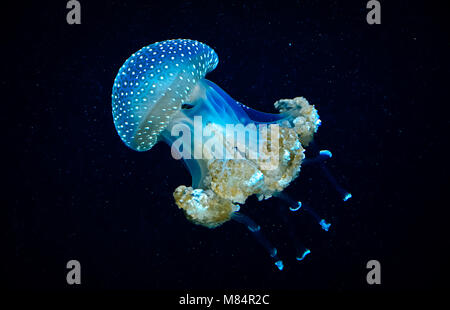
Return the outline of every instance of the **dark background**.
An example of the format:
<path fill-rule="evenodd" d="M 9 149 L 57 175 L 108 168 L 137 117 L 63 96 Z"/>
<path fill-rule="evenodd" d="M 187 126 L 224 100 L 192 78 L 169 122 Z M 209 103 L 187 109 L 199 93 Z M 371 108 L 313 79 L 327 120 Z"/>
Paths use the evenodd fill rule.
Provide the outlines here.
<path fill-rule="evenodd" d="M 7 221 L 2 227 L 5 242 L 2 247 L 1 286 L 8 288 L 44 288 L 77 289 L 66 284 L 67 260 L 78 259 L 82 267 L 82 289 L 241 289 L 382 289 L 442 287 L 449 258 L 444 256 L 448 243 L 445 191 L 448 187 L 447 145 L 449 121 L 443 107 L 447 105 L 449 38 L 441 7 L 406 1 L 381 1 L 382 25 L 366 24 L 366 1 L 225 2 L 115 1 L 81 1 L 82 25 L 66 24 L 66 1 L 21 3 L 2 11 L 2 111 L 4 168 L 1 200 Z M 316 166 L 306 167 L 286 191 L 291 197 L 305 201 L 333 224 L 327 234 L 305 214 L 292 214 L 291 220 L 298 227 L 299 237 L 313 252 L 302 263 L 296 262 L 294 250 L 278 211 L 281 202 L 272 199 L 261 203 L 252 197 L 241 209 L 261 225 L 263 231 L 278 249 L 286 268 L 278 272 L 267 254 L 243 226 L 231 221 L 213 231 L 191 224 L 174 204 L 172 192 L 180 184 L 190 185 L 190 176 L 182 163 L 171 158 L 169 146 L 159 144 L 149 152 L 139 153 L 128 149 L 117 136 L 111 116 L 111 91 L 114 78 L 124 61 L 135 51 L 154 42 L 174 38 L 190 38 L 206 43 L 216 50 L 220 59 L 218 68 L 207 76 L 240 102 L 262 111 L 273 112 L 273 104 L 277 99 L 304 96 L 317 107 L 322 120 L 316 142 L 320 148 L 332 150 L 334 155 L 329 167 L 340 183 L 352 192 L 353 198 L 344 204 Z M 380 260 L 382 268 L 382 285 L 375 287 L 366 284 L 366 262 L 372 259 Z"/>

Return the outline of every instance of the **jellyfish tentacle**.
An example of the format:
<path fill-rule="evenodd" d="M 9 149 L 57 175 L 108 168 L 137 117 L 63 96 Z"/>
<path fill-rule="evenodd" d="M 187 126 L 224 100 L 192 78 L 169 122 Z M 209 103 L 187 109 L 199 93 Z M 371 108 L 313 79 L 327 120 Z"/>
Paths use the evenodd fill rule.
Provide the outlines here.
<path fill-rule="evenodd" d="M 319 163 L 323 163 L 332 157 L 332 155 L 331 151 L 327 150 L 321 150 L 318 155 L 314 156 L 316 157 L 306 158 L 304 159 L 303 164 L 306 165 Z"/>
<path fill-rule="evenodd" d="M 311 253 L 311 251 L 307 248 L 305 248 L 303 252 L 297 252 L 302 254 L 301 255 L 297 255 L 296 258 L 299 261 L 305 260 L 304 259 L 307 255 Z"/>
<path fill-rule="evenodd" d="M 291 241 L 295 248 L 296 252 L 296 258 L 298 261 L 302 261 L 311 251 L 302 244 L 299 240 L 297 236 L 298 235 L 294 226 L 289 219 L 286 213 L 287 211 L 288 210 L 281 205 L 279 205 L 279 213 L 286 226 L 288 229 L 289 234 Z M 293 211 L 291 208 L 289 210 Z"/>
<path fill-rule="evenodd" d="M 352 197 L 352 194 L 343 188 L 337 181 L 326 165 L 327 160 L 332 159 L 332 153 L 328 150 L 320 150 L 317 156 L 310 158 L 305 159 L 302 164 L 318 164 L 322 172 L 328 180 L 333 186 L 339 194 L 344 202 L 348 200 Z M 316 147 L 313 142 L 311 146 L 313 150 L 317 148 Z"/>
<path fill-rule="evenodd" d="M 274 261 L 274 263 L 280 271 L 284 268 L 283 261 L 279 258 L 278 254 L 278 250 L 268 241 L 262 233 L 260 226 L 249 217 L 239 212 L 234 212 L 231 217 L 235 221 L 244 225 L 245 225 L 255 238 L 268 252 Z"/>
<path fill-rule="evenodd" d="M 339 184 L 335 178 L 330 172 L 329 170 L 324 163 L 320 163 L 320 167 L 322 171 L 326 177 L 329 181 L 334 187 L 339 194 L 343 201 L 345 201 L 349 200 L 352 196 L 352 194 L 346 190 L 341 186 Z"/>
<path fill-rule="evenodd" d="M 321 217 L 311 208 L 306 204 L 303 202 L 293 200 L 293 199 L 286 194 L 281 192 L 280 192 L 275 195 L 275 196 L 287 203 L 289 205 L 289 209 L 294 212 L 303 209 L 307 211 L 307 213 L 311 215 L 321 227 L 323 230 L 328 231 L 331 225 L 330 223 L 326 222 L 326 220 Z"/>

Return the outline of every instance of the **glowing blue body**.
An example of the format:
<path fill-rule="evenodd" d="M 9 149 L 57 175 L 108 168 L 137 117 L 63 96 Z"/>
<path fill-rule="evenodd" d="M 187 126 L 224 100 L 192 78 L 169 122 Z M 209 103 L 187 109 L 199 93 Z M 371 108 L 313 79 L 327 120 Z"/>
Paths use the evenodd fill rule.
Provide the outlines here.
<path fill-rule="evenodd" d="M 202 131 L 210 122 L 221 129 L 229 124 L 246 126 L 252 124 L 257 126 L 261 124 L 288 123 L 295 128 L 294 122 L 306 121 L 297 114 L 291 114 L 288 109 L 278 109 L 284 113 L 276 114 L 260 112 L 250 108 L 236 101 L 217 85 L 205 78 L 206 74 L 215 69 L 218 64 L 218 57 L 214 50 L 205 44 L 193 40 L 178 39 L 154 43 L 141 49 L 129 57 L 121 67 L 115 79 L 112 91 L 112 111 L 115 127 L 122 141 L 130 148 L 137 151 L 147 151 L 160 140 L 173 146 L 178 137 L 171 131 L 177 126 L 183 126 L 196 136 L 190 142 L 190 149 L 195 150 L 196 146 L 203 145 L 211 137 L 204 137 L 203 132 L 196 134 L 196 119 L 201 118 L 199 127 Z M 279 257 L 278 250 L 263 236 L 260 226 L 247 216 L 241 213 L 237 205 L 229 218 L 244 225 L 267 251 L 278 269 L 283 271 L 284 263 Z M 193 158 L 183 158 L 192 176 L 193 193 L 200 193 L 207 188 L 208 177 L 207 160 L 197 160 Z M 328 231 L 331 225 L 321 218 L 309 207 L 293 200 L 278 190 L 273 195 L 287 202 L 291 211 L 305 210 L 315 218 L 323 230 Z M 320 166 L 346 202 L 352 195 L 341 188 L 325 167 L 322 161 L 332 157 L 332 152 L 323 149 L 317 158 L 310 161 L 320 162 Z M 292 226 L 286 219 L 287 226 L 291 227 L 291 236 L 297 249 L 296 260 L 301 261 L 309 254 L 309 250 L 296 241 Z M 250 182 L 256 182 L 265 176 L 261 173 L 247 180 Z M 310 123 L 319 126 L 320 121 L 316 112 L 317 120 Z M 201 141 L 195 140 L 200 137 Z"/>

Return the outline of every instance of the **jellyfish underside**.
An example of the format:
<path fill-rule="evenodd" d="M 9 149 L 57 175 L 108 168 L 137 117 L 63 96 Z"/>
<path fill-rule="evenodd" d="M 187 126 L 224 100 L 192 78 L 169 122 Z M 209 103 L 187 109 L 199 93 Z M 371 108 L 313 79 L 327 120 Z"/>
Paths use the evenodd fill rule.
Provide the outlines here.
<path fill-rule="evenodd" d="M 269 253 L 279 270 L 283 269 L 283 262 L 279 259 L 277 251 L 263 235 L 258 225 L 239 210 L 249 196 L 256 195 L 259 200 L 267 199 L 273 196 L 280 197 L 292 208 L 292 199 L 282 192 L 298 175 L 304 157 L 305 148 L 311 141 L 321 122 L 315 108 L 303 97 L 279 100 L 275 104 L 275 108 L 279 110 L 280 114 L 273 114 L 256 111 L 234 100 L 214 83 L 205 79 L 201 79 L 183 104 L 181 109 L 172 117 L 169 124 L 160 135 L 160 139 L 171 146 L 173 155 L 183 159 L 192 176 L 192 186 L 179 185 L 173 193 L 177 205 L 191 222 L 210 228 L 215 228 L 232 219 L 246 226 L 259 242 Z M 298 260 L 302 260 L 310 251 L 296 240 L 294 233 L 290 233 L 296 246 Z M 188 145 L 179 143 L 182 138 L 188 138 Z M 226 128 L 231 124 L 234 132 L 230 135 Z M 265 134 L 261 128 L 267 129 Z"/>
<path fill-rule="evenodd" d="M 303 97 L 278 101 L 275 106 L 284 111 L 280 114 L 261 113 L 254 110 L 250 110 L 234 100 L 212 82 L 205 79 L 199 81 L 189 100 L 184 103 L 190 108 L 182 109 L 176 114 L 161 135 L 162 139 L 172 147 L 172 152 L 180 152 L 192 176 L 192 187 L 181 185 L 174 192 L 175 201 L 180 208 L 184 210 L 188 219 L 197 224 L 212 228 L 219 226 L 230 219 L 238 204 L 244 204 L 249 196 L 255 194 L 260 200 L 272 197 L 275 193 L 283 191 L 298 174 L 304 155 L 304 148 L 310 141 L 319 124 L 319 120 L 316 110 Z M 191 135 L 188 146 L 182 144 L 182 150 L 177 150 L 178 142 L 187 133 Z M 278 128 L 278 136 L 271 133 L 261 134 L 260 128 L 271 128 Z M 233 125 L 234 142 L 227 134 L 226 129 L 227 125 Z M 246 140 L 237 138 L 238 135 Z"/>

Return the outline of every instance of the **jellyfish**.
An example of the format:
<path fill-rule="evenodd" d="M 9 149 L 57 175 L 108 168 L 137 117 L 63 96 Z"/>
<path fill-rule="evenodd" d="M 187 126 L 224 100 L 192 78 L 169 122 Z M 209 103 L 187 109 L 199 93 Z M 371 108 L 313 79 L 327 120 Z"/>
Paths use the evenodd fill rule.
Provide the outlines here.
<path fill-rule="evenodd" d="M 130 56 L 120 68 L 113 85 L 112 94 L 112 114 L 116 130 L 124 144 L 135 151 L 144 152 L 149 150 L 160 141 L 167 143 L 171 148 L 172 158 L 183 160 L 192 177 L 192 184 L 178 186 L 173 193 L 174 203 L 192 223 L 209 228 L 215 228 L 231 220 L 243 224 L 266 250 L 279 270 L 285 266 L 277 250 L 263 234 L 260 226 L 244 213 L 246 199 L 254 194 L 260 201 L 275 197 L 280 199 L 290 212 L 304 211 L 312 215 L 324 230 L 328 231 L 330 224 L 319 216 L 307 205 L 288 196 L 282 191 L 298 176 L 303 162 L 318 163 L 337 190 L 348 200 L 350 194 L 340 187 L 324 165 L 331 156 L 331 152 L 324 150 L 314 157 L 305 159 L 305 150 L 312 142 L 321 122 L 316 108 L 303 97 L 277 100 L 274 105 L 278 113 L 266 113 L 255 110 L 233 99 L 217 85 L 204 77 L 218 66 L 218 57 L 215 51 L 206 44 L 191 39 L 176 39 L 154 43 L 141 49 Z M 297 240 L 295 230 L 283 212 L 283 218 L 290 230 L 290 235 L 297 250 L 297 260 L 301 261 L 311 252 Z"/>

